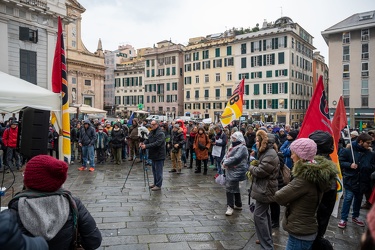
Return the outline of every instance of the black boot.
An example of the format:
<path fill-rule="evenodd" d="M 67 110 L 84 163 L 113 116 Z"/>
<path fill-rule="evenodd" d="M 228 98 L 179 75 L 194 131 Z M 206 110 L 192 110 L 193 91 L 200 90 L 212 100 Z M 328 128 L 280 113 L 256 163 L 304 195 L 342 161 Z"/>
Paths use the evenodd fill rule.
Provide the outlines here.
<path fill-rule="evenodd" d="M 203 175 L 207 175 L 207 167 L 204 167 L 204 170 Z"/>
<path fill-rule="evenodd" d="M 201 167 L 200 166 L 198 167 L 197 168 L 194 173 L 201 173 Z"/>

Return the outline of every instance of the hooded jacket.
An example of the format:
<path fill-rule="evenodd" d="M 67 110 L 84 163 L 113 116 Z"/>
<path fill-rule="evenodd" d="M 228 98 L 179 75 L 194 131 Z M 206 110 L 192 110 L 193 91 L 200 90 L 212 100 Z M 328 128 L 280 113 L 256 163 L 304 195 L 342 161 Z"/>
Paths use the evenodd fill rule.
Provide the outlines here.
<path fill-rule="evenodd" d="M 145 140 L 144 143 L 146 145 L 146 149 L 149 149 L 149 156 L 148 158 L 154 161 L 158 161 L 162 160 L 164 161 L 166 157 L 166 150 L 165 135 L 163 131 L 162 131 L 160 127 L 158 127 L 155 129 L 150 131 L 149 136 L 148 134 L 148 139 Z"/>
<path fill-rule="evenodd" d="M 94 127 L 89 123 L 85 122 L 85 124 L 89 124 L 89 125 L 86 130 L 85 125 L 84 125 L 80 128 L 79 139 L 79 143 L 81 143 L 83 147 L 84 146 L 94 146 L 96 139 L 96 133 Z"/>
<path fill-rule="evenodd" d="M 138 127 L 138 119 L 136 118 L 134 118 L 132 122 L 132 126 L 130 126 L 129 131 L 129 138 L 133 140 L 139 140 Z"/>
<path fill-rule="evenodd" d="M 258 130 L 256 135 L 260 140 L 260 144 L 258 152 L 258 166 L 250 165 L 249 170 L 253 177 L 253 181 L 250 196 L 257 201 L 263 203 L 271 203 L 272 201 L 271 197 L 273 196 L 278 189 L 278 179 L 277 181 L 279 170 L 279 158 L 276 152 L 273 147 L 275 142 L 275 138 L 273 134 L 268 134 L 262 130 Z"/>
<path fill-rule="evenodd" d="M 18 128 L 18 126 L 14 128 L 10 127 L 8 128 L 4 131 L 2 139 L 3 143 L 6 147 L 15 148 L 16 148 L 17 144 Z"/>
<path fill-rule="evenodd" d="M 211 141 L 209 140 L 208 136 L 205 132 L 203 128 L 200 128 L 195 136 L 195 139 L 193 144 L 193 148 L 196 155 L 196 159 L 199 160 L 204 160 L 208 159 L 208 149 L 209 149 L 211 145 Z M 199 135 L 199 131 L 203 131 L 203 133 Z M 206 147 L 204 148 L 204 150 L 202 146 Z"/>
<path fill-rule="evenodd" d="M 336 178 L 337 174 L 336 167 L 333 162 L 322 156 L 315 156 L 315 162 L 307 162 L 301 160 L 295 163 L 292 171 L 294 178 L 290 183 L 277 192 L 273 198 L 277 203 L 286 207 L 284 217 L 282 223 L 284 230 L 293 235 L 310 235 L 315 234 L 318 230 L 318 225 L 316 216 L 316 212 L 319 204 L 324 192 L 330 189 L 332 181 Z"/>
<path fill-rule="evenodd" d="M 173 148 L 175 144 L 178 144 L 178 149 L 181 149 L 186 142 L 185 142 L 183 134 L 183 130 L 180 128 L 179 127 L 177 131 L 172 130 L 172 135 L 171 140 L 172 146 Z"/>
<path fill-rule="evenodd" d="M 42 236 L 47 242 L 49 246 L 49 249 L 62 250 L 71 249 L 71 245 L 74 238 L 74 227 L 73 218 L 68 199 L 61 195 L 51 195 L 42 197 L 32 198 L 22 197 L 17 200 L 12 200 L 8 205 L 9 208 L 17 212 L 18 222 L 20 229 L 25 235 L 32 236 Z M 78 198 L 73 197 L 77 207 L 78 213 L 78 231 L 80 235 L 82 246 L 86 249 L 95 249 L 100 246 L 102 239 L 101 234 L 94 219 L 82 203 Z"/>

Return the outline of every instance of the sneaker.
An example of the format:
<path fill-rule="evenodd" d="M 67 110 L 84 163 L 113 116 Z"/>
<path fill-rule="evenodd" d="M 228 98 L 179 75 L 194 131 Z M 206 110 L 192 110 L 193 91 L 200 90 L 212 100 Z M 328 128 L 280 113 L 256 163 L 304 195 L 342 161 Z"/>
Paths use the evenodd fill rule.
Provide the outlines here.
<path fill-rule="evenodd" d="M 74 161 L 72 161 L 69 163 L 73 165 L 74 163 Z"/>
<path fill-rule="evenodd" d="M 356 224 L 361 227 L 364 227 L 365 225 L 365 223 L 363 221 L 359 220 L 358 216 L 357 218 L 352 218 L 352 222 Z"/>
<path fill-rule="evenodd" d="M 168 173 L 173 173 L 178 171 L 176 169 L 172 169 L 168 171 L 170 172 Z"/>
<path fill-rule="evenodd" d="M 339 224 L 338 222 L 338 227 L 342 229 L 346 228 L 347 222 L 343 220 L 340 220 Z"/>
<path fill-rule="evenodd" d="M 177 174 L 182 174 L 181 169 L 179 169 L 178 171 L 177 169 Z"/>
<path fill-rule="evenodd" d="M 89 169 L 90 172 L 94 172 L 95 170 L 95 168 L 91 167 Z"/>
<path fill-rule="evenodd" d="M 232 215 L 234 210 L 229 206 L 228 205 L 226 213 L 225 214 L 225 215 L 230 216 Z"/>
<path fill-rule="evenodd" d="M 152 188 L 156 186 L 153 184 L 151 184 L 150 183 L 149 188 Z"/>
<path fill-rule="evenodd" d="M 82 167 L 78 168 L 79 171 L 83 171 L 87 170 L 87 167 L 81 166 Z"/>
<path fill-rule="evenodd" d="M 242 210 L 242 206 L 240 207 L 234 206 L 234 210 Z"/>
<path fill-rule="evenodd" d="M 155 186 L 154 187 L 150 189 L 153 191 L 157 191 L 161 190 L 161 187 Z"/>

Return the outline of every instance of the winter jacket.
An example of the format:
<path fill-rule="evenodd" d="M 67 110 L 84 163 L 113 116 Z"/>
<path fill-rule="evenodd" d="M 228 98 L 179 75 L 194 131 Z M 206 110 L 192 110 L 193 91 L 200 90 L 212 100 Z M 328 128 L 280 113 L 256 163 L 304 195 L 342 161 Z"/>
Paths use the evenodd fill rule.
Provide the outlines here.
<path fill-rule="evenodd" d="M 93 126 L 89 125 L 89 126 L 86 130 L 85 126 L 82 126 L 80 130 L 79 138 L 79 142 L 80 144 L 81 142 L 82 146 L 93 146 L 95 143 L 96 138 L 96 134 L 95 130 Z"/>
<path fill-rule="evenodd" d="M 355 161 L 358 166 L 358 169 L 351 169 L 350 167 L 353 162 L 352 154 L 350 148 L 347 148 L 341 151 L 339 158 L 340 165 L 343 173 L 343 180 L 344 188 L 349 190 L 355 193 L 364 193 L 371 190 L 371 181 L 370 177 L 372 173 L 375 169 L 374 156 L 370 150 L 366 150 L 355 141 L 352 144 Z"/>
<path fill-rule="evenodd" d="M 172 148 L 174 148 L 174 145 L 177 144 L 178 144 L 178 148 L 176 149 L 182 149 L 183 145 L 186 143 L 184 139 L 183 132 L 181 128 L 180 128 L 176 131 L 172 131 L 171 142 Z"/>
<path fill-rule="evenodd" d="M 129 138 L 133 140 L 138 140 L 139 138 L 138 129 L 138 125 L 137 121 L 133 120 L 133 124 L 134 125 L 130 126 L 129 131 Z"/>
<path fill-rule="evenodd" d="M 28 250 L 32 250 L 36 249 L 41 250 L 48 250 L 48 246 L 46 241 L 41 237 L 30 237 L 23 235 L 18 226 L 16 213 L 12 210 L 8 209 L 0 213 L 0 249 L 7 249 Z"/>
<path fill-rule="evenodd" d="M 154 161 L 165 160 L 166 156 L 166 150 L 165 135 L 161 128 L 157 127 L 156 129 L 150 131 L 149 136 L 148 134 L 148 139 L 145 140 L 144 143 L 146 145 L 146 149 L 149 149 L 149 156 L 148 158 Z"/>
<path fill-rule="evenodd" d="M 188 142 L 187 144 L 189 149 L 192 150 L 193 150 L 193 149 L 195 138 L 197 134 L 198 133 L 195 133 L 191 132 L 189 136 L 190 137 L 187 137 Z"/>
<path fill-rule="evenodd" d="M 194 141 L 194 137 L 192 141 L 190 139 L 191 133 L 194 127 L 195 126 L 188 124 L 190 125 L 186 126 L 186 131 L 187 129 L 186 136 L 186 148 L 192 148 L 192 144 Z"/>
<path fill-rule="evenodd" d="M 220 133 L 215 136 L 215 143 L 213 147 L 221 147 L 221 154 L 219 158 L 218 156 L 218 159 L 220 162 L 223 158 L 226 152 L 226 148 L 228 141 L 227 135 L 226 135 L 224 131 L 221 131 Z M 220 139 L 223 140 L 220 143 L 216 141 Z M 214 152 L 214 149 L 213 150 Z"/>
<path fill-rule="evenodd" d="M 73 127 L 70 132 L 70 134 L 71 138 L 70 136 L 71 143 L 73 143 L 77 141 L 78 141 L 77 133 L 77 129 Z"/>
<path fill-rule="evenodd" d="M 3 134 L 3 143 L 6 147 L 15 148 L 16 148 L 17 144 L 18 128 L 18 126 L 14 128 L 14 129 L 10 127 L 5 130 Z"/>
<path fill-rule="evenodd" d="M 257 137 L 259 134 L 262 138 L 258 152 L 258 160 L 259 164 L 257 166 L 251 165 L 250 166 L 249 170 L 253 177 L 253 182 L 250 196 L 257 201 L 263 203 L 272 203 L 271 197 L 274 195 L 278 188 L 278 183 L 277 179 L 279 171 L 279 159 L 277 154 L 273 147 L 274 142 L 274 135 L 268 134 L 262 130 L 257 131 Z"/>
<path fill-rule="evenodd" d="M 113 130 L 112 128 L 111 139 L 111 143 L 112 147 L 116 149 L 118 148 L 122 148 L 123 143 L 125 139 L 125 135 L 122 129 L 118 128 L 116 131 L 115 127 Z"/>
<path fill-rule="evenodd" d="M 209 141 L 208 135 L 204 133 L 202 134 L 197 133 L 193 144 L 193 148 L 196 155 L 196 159 L 199 160 L 204 160 L 208 159 L 208 149 L 210 148 L 211 144 L 210 139 Z"/>
<path fill-rule="evenodd" d="M 108 135 L 106 133 L 102 132 L 98 132 L 97 135 L 96 143 L 95 144 L 95 148 L 98 149 L 106 149 L 108 145 Z"/>
<path fill-rule="evenodd" d="M 290 141 L 286 140 L 281 147 L 279 151 L 283 153 L 284 157 L 285 165 L 287 165 L 291 170 L 293 166 L 293 162 L 291 158 L 291 153 L 290 146 L 292 142 L 293 141 Z"/>
<path fill-rule="evenodd" d="M 315 156 L 315 162 L 305 162 L 301 160 L 295 163 L 292 171 L 294 178 L 290 183 L 276 193 L 273 198 L 277 203 L 286 207 L 284 217 L 282 223 L 284 230 L 293 235 L 310 235 L 315 234 L 318 230 L 318 225 L 316 216 L 316 212 L 319 204 L 324 192 L 330 189 L 332 181 L 336 178 L 337 174 L 336 167 L 333 162 L 321 156 Z"/>
<path fill-rule="evenodd" d="M 226 168 L 226 173 L 225 171 L 227 181 L 241 181 L 245 180 L 245 175 L 248 168 L 247 164 L 248 154 L 248 150 L 245 144 L 241 144 L 234 147 L 231 147 L 226 154 L 223 159 L 222 163 Z"/>
<path fill-rule="evenodd" d="M 18 222 L 20 228 L 23 233 L 29 236 L 38 235 L 46 239 L 50 249 L 60 250 L 72 249 L 71 247 L 74 237 L 74 226 L 72 213 L 68 199 L 61 195 L 52 195 L 34 198 L 25 198 L 13 199 L 8 205 L 9 208 L 17 212 Z M 101 244 L 102 238 L 99 230 L 96 225 L 95 221 L 89 212 L 78 198 L 73 197 L 77 207 L 78 213 L 78 231 L 81 239 L 81 243 L 84 249 L 97 249 Z"/>
<path fill-rule="evenodd" d="M 255 143 L 256 141 L 256 137 L 255 132 L 249 133 L 251 132 L 247 132 L 245 138 L 246 139 L 247 137 L 246 145 L 248 149 L 251 149 Z"/>

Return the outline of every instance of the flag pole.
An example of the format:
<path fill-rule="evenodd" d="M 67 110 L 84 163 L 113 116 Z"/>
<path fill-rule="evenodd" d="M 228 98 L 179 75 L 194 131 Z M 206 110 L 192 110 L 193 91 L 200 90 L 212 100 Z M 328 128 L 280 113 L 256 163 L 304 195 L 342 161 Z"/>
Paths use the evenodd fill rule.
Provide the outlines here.
<path fill-rule="evenodd" d="M 350 145 L 353 161 L 353 163 L 356 164 L 355 161 L 353 149 L 352 145 L 352 141 L 350 137 L 350 135 L 349 126 L 347 125 L 346 127 L 348 131 L 348 133 L 350 140 Z"/>

